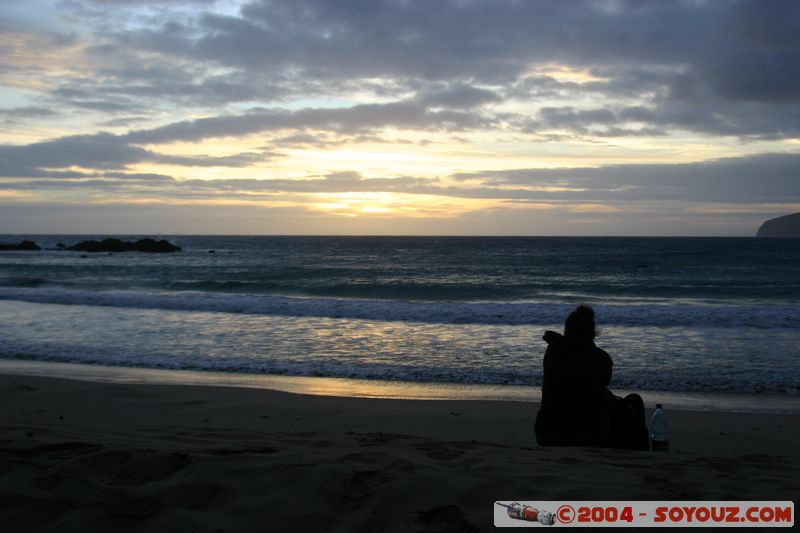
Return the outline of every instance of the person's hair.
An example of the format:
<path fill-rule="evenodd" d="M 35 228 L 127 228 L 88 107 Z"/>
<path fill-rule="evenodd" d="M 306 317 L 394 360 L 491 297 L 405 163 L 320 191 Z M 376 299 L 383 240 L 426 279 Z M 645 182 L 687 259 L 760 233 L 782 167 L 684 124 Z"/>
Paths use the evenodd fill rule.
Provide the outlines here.
<path fill-rule="evenodd" d="M 589 341 L 593 341 L 596 335 L 595 324 L 595 315 L 593 309 L 585 305 L 581 305 L 568 316 L 565 322 L 564 331 L 565 336 L 576 340 Z"/>

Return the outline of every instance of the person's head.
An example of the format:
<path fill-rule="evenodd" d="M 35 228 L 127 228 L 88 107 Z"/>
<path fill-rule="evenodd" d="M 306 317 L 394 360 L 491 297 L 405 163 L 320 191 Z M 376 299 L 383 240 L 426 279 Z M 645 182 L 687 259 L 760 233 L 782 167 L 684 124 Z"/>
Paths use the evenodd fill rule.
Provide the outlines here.
<path fill-rule="evenodd" d="M 579 341 L 593 341 L 596 335 L 595 324 L 595 315 L 593 310 L 589 307 L 585 305 L 581 305 L 566 318 L 564 329 L 564 336 Z"/>

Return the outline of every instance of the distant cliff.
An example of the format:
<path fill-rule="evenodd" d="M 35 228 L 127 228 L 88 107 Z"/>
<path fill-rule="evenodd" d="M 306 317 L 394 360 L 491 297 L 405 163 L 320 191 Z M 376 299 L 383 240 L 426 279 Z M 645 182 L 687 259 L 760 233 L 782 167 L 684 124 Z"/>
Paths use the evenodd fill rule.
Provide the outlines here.
<path fill-rule="evenodd" d="M 800 213 L 795 213 L 768 220 L 762 224 L 757 233 L 756 237 L 795 237 L 800 238 Z"/>

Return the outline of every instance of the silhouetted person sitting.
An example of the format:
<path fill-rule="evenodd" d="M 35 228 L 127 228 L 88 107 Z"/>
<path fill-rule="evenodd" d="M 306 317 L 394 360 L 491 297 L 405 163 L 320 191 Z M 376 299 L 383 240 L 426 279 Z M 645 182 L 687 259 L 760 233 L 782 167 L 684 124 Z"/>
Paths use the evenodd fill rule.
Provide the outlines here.
<path fill-rule="evenodd" d="M 544 339 L 548 344 L 543 363 L 544 369 L 541 406 L 536 419 L 535 430 L 538 444 L 544 446 L 593 446 L 649 450 L 649 441 L 643 402 L 639 395 L 632 394 L 623 399 L 616 396 L 607 388 L 610 383 L 613 363 L 609 355 L 595 345 L 595 317 L 592 308 L 581 305 L 567 317 L 563 335 L 552 331 L 545 332 Z"/>

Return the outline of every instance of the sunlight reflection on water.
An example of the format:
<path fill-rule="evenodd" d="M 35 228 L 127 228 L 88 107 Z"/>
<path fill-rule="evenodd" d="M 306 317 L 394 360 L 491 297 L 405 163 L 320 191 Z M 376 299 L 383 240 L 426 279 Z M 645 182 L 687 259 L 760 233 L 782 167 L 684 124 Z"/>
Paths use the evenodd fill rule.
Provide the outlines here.
<path fill-rule="evenodd" d="M 545 345 L 540 336 L 545 328 L 560 329 L 554 324 L 530 325 L 443 324 L 330 318 L 307 318 L 42 304 L 2 301 L 0 305 L 0 357 L 123 366 L 368 379 L 496 385 L 539 386 Z M 797 395 L 800 370 L 793 360 L 797 352 L 796 330 L 758 330 L 754 329 L 622 327 L 604 327 L 597 343 L 610 353 L 615 363 L 612 388 L 688 391 L 774 392 Z"/>

